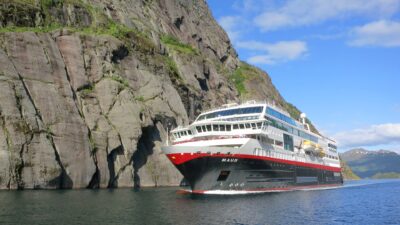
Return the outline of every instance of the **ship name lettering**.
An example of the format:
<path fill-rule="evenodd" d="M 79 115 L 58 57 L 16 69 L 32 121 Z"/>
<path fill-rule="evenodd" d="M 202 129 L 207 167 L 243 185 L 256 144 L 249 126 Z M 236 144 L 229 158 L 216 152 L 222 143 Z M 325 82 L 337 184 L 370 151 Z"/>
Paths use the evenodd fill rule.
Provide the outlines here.
<path fill-rule="evenodd" d="M 238 162 L 238 159 L 230 158 L 222 158 L 221 162 Z"/>

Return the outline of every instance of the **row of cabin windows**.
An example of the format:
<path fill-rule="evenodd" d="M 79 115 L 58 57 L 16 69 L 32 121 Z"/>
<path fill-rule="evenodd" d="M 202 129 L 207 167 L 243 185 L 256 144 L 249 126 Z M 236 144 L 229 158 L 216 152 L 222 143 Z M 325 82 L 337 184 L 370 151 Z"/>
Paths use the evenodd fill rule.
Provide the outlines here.
<path fill-rule="evenodd" d="M 228 131 L 242 129 L 261 129 L 262 125 L 261 121 L 257 123 L 250 123 L 236 124 L 230 125 L 232 124 L 218 124 L 210 125 L 196 126 L 196 129 L 198 133 L 216 131 Z"/>
<path fill-rule="evenodd" d="M 328 147 L 335 149 L 337 149 L 337 146 L 330 143 L 328 143 Z"/>
<path fill-rule="evenodd" d="M 197 120 L 198 121 L 206 119 L 210 119 L 223 116 L 227 116 L 239 114 L 243 114 L 260 113 L 263 111 L 263 107 L 261 106 L 257 107 L 251 107 L 234 109 L 224 110 L 210 113 L 199 116 Z"/>
<path fill-rule="evenodd" d="M 245 116 L 241 117 L 228 118 L 224 118 L 213 120 L 216 121 L 238 121 L 251 120 L 255 120 L 259 119 L 259 116 Z"/>
<path fill-rule="evenodd" d="M 174 137 L 176 138 L 180 138 L 185 136 L 192 135 L 192 134 L 191 130 L 186 130 L 188 131 L 182 131 L 174 133 L 173 134 Z"/>
<path fill-rule="evenodd" d="M 329 155 L 325 156 L 332 159 L 334 159 L 338 160 L 338 157 L 333 156 Z"/>
<path fill-rule="evenodd" d="M 282 123 L 274 119 L 268 117 L 267 120 L 268 120 L 270 125 L 277 128 L 287 132 L 303 138 L 311 141 L 315 143 L 318 143 L 318 138 L 312 135 L 305 132 L 292 127 L 288 125 Z"/>

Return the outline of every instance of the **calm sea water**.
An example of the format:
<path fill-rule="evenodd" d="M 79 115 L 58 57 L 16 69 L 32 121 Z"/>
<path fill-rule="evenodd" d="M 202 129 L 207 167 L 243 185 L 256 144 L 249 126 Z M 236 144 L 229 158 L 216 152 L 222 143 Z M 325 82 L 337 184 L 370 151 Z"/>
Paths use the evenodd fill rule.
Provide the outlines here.
<path fill-rule="evenodd" d="M 308 191 L 301 191 L 240 196 L 193 196 L 185 194 L 177 194 L 178 188 L 160 188 L 144 189 L 138 192 L 128 189 L 104 190 L 66 190 L 44 191 L 0 191 L 0 224 L 38 224 L 42 225 L 53 224 L 105 224 L 109 225 L 114 224 L 222 224 L 361 224 L 400 224 L 400 180 L 365 180 L 367 181 L 347 182 L 344 187 L 330 190 Z"/>

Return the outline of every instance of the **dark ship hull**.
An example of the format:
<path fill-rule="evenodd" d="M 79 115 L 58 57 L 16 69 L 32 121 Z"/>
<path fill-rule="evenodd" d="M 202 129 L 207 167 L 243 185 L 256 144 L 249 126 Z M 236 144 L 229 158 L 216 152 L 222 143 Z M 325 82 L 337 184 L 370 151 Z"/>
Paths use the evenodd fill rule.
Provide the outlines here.
<path fill-rule="evenodd" d="M 238 155 L 232 156 L 212 155 L 192 156 L 188 158 L 179 154 L 170 154 L 168 156 L 182 174 L 191 188 L 190 192 L 200 194 L 237 194 L 286 191 L 308 189 L 316 189 L 337 187 L 343 184 L 343 179 L 339 168 L 313 164 L 290 161 L 264 157 L 260 157 L 248 155 Z"/>

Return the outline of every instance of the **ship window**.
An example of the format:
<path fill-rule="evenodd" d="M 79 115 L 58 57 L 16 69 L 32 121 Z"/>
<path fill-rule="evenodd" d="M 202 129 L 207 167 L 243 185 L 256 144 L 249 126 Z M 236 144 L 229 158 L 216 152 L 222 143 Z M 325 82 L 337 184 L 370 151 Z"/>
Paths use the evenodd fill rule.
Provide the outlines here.
<path fill-rule="evenodd" d="M 239 124 L 240 129 L 244 129 L 244 124 Z"/>
<path fill-rule="evenodd" d="M 231 125 L 226 125 L 226 131 L 231 131 Z"/>
<path fill-rule="evenodd" d="M 334 149 L 338 149 L 336 148 L 338 147 L 330 143 L 328 143 L 328 146 Z"/>
<path fill-rule="evenodd" d="M 200 126 L 197 126 L 196 129 L 198 133 L 201 133 L 202 131 Z"/>
<path fill-rule="evenodd" d="M 261 129 L 262 125 L 262 123 L 260 122 L 257 123 L 257 128 L 260 129 Z"/>
<path fill-rule="evenodd" d="M 230 171 L 221 171 L 217 179 L 217 181 L 225 181 L 228 177 L 230 173 Z"/>
<path fill-rule="evenodd" d="M 190 130 L 188 130 L 188 135 L 192 135 L 192 131 Z"/>
<path fill-rule="evenodd" d="M 217 125 L 213 125 L 213 131 L 219 131 L 219 126 Z"/>
<path fill-rule="evenodd" d="M 250 124 L 247 123 L 245 124 L 246 128 L 250 128 Z"/>
<path fill-rule="evenodd" d="M 294 150 L 293 145 L 293 137 L 289 135 L 285 134 L 283 134 L 284 144 L 284 149 L 287 150 L 292 151 Z"/>
<path fill-rule="evenodd" d="M 225 125 L 219 125 L 220 127 L 219 126 L 220 130 L 221 131 L 225 131 Z"/>
<path fill-rule="evenodd" d="M 210 113 L 199 116 L 196 121 L 198 121 L 206 119 L 210 119 L 222 116 L 228 116 L 238 114 L 260 113 L 261 113 L 263 109 L 263 107 L 259 106 L 256 107 L 250 107 L 246 108 L 232 109 L 215 112 Z"/>
<path fill-rule="evenodd" d="M 211 131 L 211 125 L 206 125 L 207 131 Z"/>
<path fill-rule="evenodd" d="M 233 124 L 233 129 L 236 130 L 234 129 L 239 129 L 239 125 L 237 124 Z"/>
<path fill-rule="evenodd" d="M 206 126 L 204 124 L 202 127 L 202 131 L 204 132 L 208 131 L 206 129 Z"/>
<path fill-rule="evenodd" d="M 273 109 L 268 107 L 267 110 L 267 114 L 279 119 L 286 122 L 291 125 L 296 126 L 296 125 L 295 121 L 291 118 Z"/>
<path fill-rule="evenodd" d="M 281 146 L 283 146 L 283 142 L 276 140 L 275 141 L 275 145 L 283 147 Z"/>
<path fill-rule="evenodd" d="M 251 123 L 252 128 L 255 129 L 256 129 L 256 124 L 255 123 Z"/>

